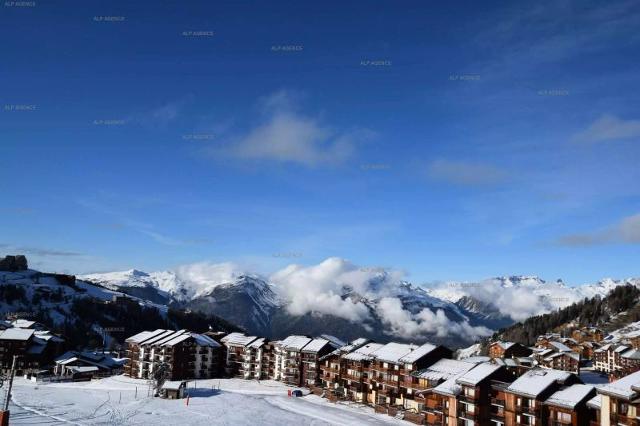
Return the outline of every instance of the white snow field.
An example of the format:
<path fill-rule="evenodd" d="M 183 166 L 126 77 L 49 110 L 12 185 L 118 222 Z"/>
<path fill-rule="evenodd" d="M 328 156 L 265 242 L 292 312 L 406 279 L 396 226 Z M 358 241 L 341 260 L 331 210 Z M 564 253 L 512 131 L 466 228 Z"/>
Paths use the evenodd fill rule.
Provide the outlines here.
<path fill-rule="evenodd" d="M 286 396 L 290 388 L 276 381 L 247 381 L 239 379 L 221 379 L 205 380 L 189 383 L 189 406 L 185 400 L 169 400 L 147 396 L 148 388 L 147 382 L 122 376 L 116 376 L 90 382 L 37 384 L 21 378 L 15 379 L 11 406 L 11 425 L 179 425 L 183 426 L 200 425 L 406 425 L 410 423 L 384 415 L 374 413 L 372 408 L 353 405 L 334 404 L 313 394 L 296 398 Z"/>

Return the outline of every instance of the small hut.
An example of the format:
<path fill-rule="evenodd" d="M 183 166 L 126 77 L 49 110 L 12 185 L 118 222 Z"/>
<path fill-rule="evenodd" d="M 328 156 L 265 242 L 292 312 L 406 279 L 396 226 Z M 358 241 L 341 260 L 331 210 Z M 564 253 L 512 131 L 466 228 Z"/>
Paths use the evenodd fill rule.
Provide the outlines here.
<path fill-rule="evenodd" d="M 165 381 L 161 388 L 160 397 L 168 399 L 180 399 L 184 398 L 186 389 L 187 381 Z"/>

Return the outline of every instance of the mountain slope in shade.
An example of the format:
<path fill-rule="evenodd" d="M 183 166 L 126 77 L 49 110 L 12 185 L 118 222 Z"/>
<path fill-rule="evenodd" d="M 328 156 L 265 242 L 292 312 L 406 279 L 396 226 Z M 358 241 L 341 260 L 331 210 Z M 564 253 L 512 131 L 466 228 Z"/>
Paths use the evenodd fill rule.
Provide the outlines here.
<path fill-rule="evenodd" d="M 269 336 L 271 335 L 271 320 L 275 311 L 280 307 L 281 303 L 271 285 L 257 278 L 248 276 L 240 276 L 236 281 L 215 286 L 207 293 L 196 297 L 184 305 L 188 308 L 205 313 L 215 312 L 219 316 L 244 328 L 251 333 Z"/>

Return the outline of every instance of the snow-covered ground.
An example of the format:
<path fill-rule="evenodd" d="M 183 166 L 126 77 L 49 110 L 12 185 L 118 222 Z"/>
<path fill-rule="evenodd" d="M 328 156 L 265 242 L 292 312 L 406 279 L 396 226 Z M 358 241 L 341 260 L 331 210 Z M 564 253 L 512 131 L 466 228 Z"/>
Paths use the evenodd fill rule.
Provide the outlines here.
<path fill-rule="evenodd" d="M 36 384 L 20 378 L 15 379 L 11 407 L 11 425 L 182 425 L 281 425 L 285 424 L 308 425 L 409 425 L 409 423 L 384 415 L 374 413 L 372 408 L 356 405 L 333 404 L 315 395 L 309 395 L 299 398 L 287 396 L 288 387 L 279 382 L 269 381 L 256 382 L 237 379 L 220 379 L 198 381 L 189 383 L 189 406 L 184 400 L 167 400 L 148 396 L 148 382 L 121 376 L 116 376 L 90 382 Z"/>

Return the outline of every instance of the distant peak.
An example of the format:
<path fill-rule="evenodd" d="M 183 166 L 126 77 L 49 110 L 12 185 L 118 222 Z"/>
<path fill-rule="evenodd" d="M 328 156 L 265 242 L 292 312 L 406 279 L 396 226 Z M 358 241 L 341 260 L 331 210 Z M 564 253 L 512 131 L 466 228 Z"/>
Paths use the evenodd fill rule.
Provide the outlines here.
<path fill-rule="evenodd" d="M 143 271 L 141 271 L 136 269 L 132 269 L 127 271 L 126 272 L 127 275 L 136 276 L 149 276 L 149 274 Z"/>

